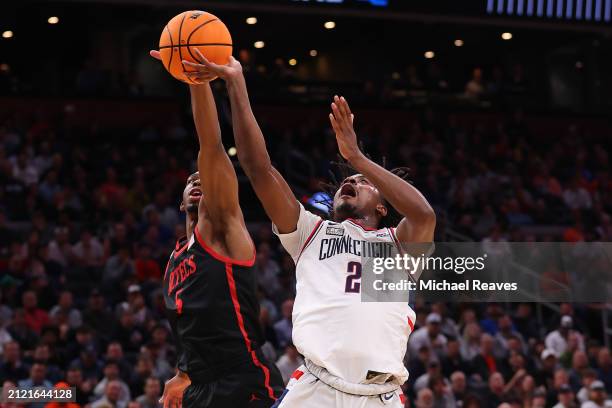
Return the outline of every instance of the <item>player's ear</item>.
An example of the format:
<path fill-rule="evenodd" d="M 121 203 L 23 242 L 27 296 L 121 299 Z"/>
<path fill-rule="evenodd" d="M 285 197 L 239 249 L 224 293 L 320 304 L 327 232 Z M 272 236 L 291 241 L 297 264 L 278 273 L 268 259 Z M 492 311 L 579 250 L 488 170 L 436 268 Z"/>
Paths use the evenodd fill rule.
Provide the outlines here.
<path fill-rule="evenodd" d="M 179 208 L 181 212 L 184 212 L 185 210 L 185 205 L 183 201 L 181 201 L 180 206 Z"/>
<path fill-rule="evenodd" d="M 378 205 L 377 203 L 376 210 L 378 214 L 379 214 L 381 218 L 383 218 L 387 215 L 388 211 L 387 207 L 384 204 L 380 203 Z"/>

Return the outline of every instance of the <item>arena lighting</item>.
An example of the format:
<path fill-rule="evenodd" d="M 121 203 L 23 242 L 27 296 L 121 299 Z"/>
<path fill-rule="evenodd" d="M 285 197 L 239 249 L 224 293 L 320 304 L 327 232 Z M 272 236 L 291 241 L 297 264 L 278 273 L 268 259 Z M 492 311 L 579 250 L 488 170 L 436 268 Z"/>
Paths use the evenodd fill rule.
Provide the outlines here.
<path fill-rule="evenodd" d="M 312 57 L 316 57 L 318 55 L 318 51 L 314 49 L 312 49 L 311 51 L 310 49 L 309 55 Z"/>
<path fill-rule="evenodd" d="M 227 150 L 229 156 L 235 156 L 237 154 L 237 150 L 235 146 L 234 148 L 233 146 L 229 148 L 228 151 Z"/>
<path fill-rule="evenodd" d="M 334 29 L 336 27 L 336 23 L 333 21 L 328 21 L 324 23 L 324 27 L 329 30 Z"/>
<path fill-rule="evenodd" d="M 249 25 L 253 25 L 257 23 L 258 21 L 256 17 L 249 17 L 246 19 L 246 23 Z"/>
<path fill-rule="evenodd" d="M 290 66 L 296 66 L 297 64 L 297 60 L 294 58 L 290 58 L 288 62 Z"/>
<path fill-rule="evenodd" d="M 8 39 L 13 37 L 14 34 L 13 31 L 9 30 L 7 30 L 2 33 L 2 38 Z"/>
<path fill-rule="evenodd" d="M 264 48 L 265 46 L 265 42 L 263 41 L 257 41 L 254 43 L 254 47 L 258 49 Z"/>
<path fill-rule="evenodd" d="M 454 42 L 454 45 L 457 47 L 462 47 L 464 45 L 464 41 L 460 39 L 456 39 Z"/>
<path fill-rule="evenodd" d="M 56 16 L 52 16 L 47 19 L 48 23 L 53 25 L 59 23 L 59 18 Z"/>
<path fill-rule="evenodd" d="M 435 57 L 435 53 L 432 51 L 426 51 L 424 55 L 426 59 L 431 59 Z"/>
<path fill-rule="evenodd" d="M 501 38 L 504 40 L 511 40 L 513 37 L 512 33 L 508 32 L 505 32 L 501 34 Z"/>

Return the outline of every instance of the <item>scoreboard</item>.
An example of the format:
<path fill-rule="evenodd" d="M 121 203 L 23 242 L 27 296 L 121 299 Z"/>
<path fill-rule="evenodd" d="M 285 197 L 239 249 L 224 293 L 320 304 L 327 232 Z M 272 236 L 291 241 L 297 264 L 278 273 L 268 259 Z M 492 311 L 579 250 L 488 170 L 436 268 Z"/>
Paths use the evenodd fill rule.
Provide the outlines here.
<path fill-rule="evenodd" d="M 548 18 L 575 21 L 600 22 L 611 22 L 612 0 L 487 0 L 486 9 L 488 14 L 493 15 L 522 16 Z"/>

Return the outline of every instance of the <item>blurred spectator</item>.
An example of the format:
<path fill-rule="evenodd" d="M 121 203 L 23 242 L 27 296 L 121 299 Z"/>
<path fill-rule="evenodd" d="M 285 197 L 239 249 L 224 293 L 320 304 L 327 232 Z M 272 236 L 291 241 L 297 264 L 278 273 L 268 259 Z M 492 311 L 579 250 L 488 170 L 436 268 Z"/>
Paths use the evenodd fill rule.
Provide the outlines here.
<path fill-rule="evenodd" d="M 572 359 L 571 368 L 569 371 L 569 378 L 571 387 L 574 391 L 578 391 L 581 386 L 581 379 L 584 374 L 589 368 L 589 363 L 587 354 L 583 351 L 577 350 L 573 352 Z"/>
<path fill-rule="evenodd" d="M 572 330 L 573 320 L 569 315 L 561 316 L 560 324 L 558 329 L 548 334 L 545 341 L 547 348 L 554 351 L 558 357 L 567 351 L 568 347 L 568 341 L 570 336 L 576 336 L 577 346 L 579 350 L 584 351 L 585 349 L 584 341 L 580 333 Z"/>
<path fill-rule="evenodd" d="M 51 353 L 49 346 L 46 344 L 39 344 L 35 349 L 32 358 L 32 364 L 43 364 L 46 368 L 46 376 L 50 381 L 54 383 L 59 381 L 63 378 L 63 374 L 59 367 L 53 361 L 54 359 Z"/>
<path fill-rule="evenodd" d="M 597 380 L 592 382 L 589 388 L 589 398 L 586 402 L 582 403 L 581 408 L 607 408 L 612 407 L 612 400 L 608 399 L 604 384 L 601 381 Z"/>
<path fill-rule="evenodd" d="M 275 362 L 281 374 L 285 384 L 287 384 L 293 372 L 303 364 L 303 359 L 293 344 L 288 344 L 285 349 L 285 353 Z"/>
<path fill-rule="evenodd" d="M 470 361 L 480 353 L 481 331 L 480 326 L 474 322 L 470 322 L 464 327 L 463 336 L 461 340 L 461 349 L 460 347 L 462 358 L 467 361 Z"/>
<path fill-rule="evenodd" d="M 434 359 L 429 362 L 427 367 L 427 371 L 423 374 L 417 378 L 414 384 L 414 391 L 417 392 L 425 388 L 430 387 L 430 380 L 433 378 L 442 378 L 446 386 L 451 386 L 448 382 L 442 375 L 439 361 Z"/>
<path fill-rule="evenodd" d="M 274 329 L 276 333 L 276 338 L 278 342 L 278 346 L 281 348 L 285 347 L 292 342 L 292 322 L 293 300 L 290 299 L 285 301 L 282 305 L 282 319 L 274 324 Z"/>
<path fill-rule="evenodd" d="M 142 329 L 137 326 L 134 313 L 130 310 L 124 309 L 119 312 L 119 320 L 114 330 L 113 338 L 120 342 L 124 350 L 128 352 L 137 352 L 144 341 L 144 337 Z"/>
<path fill-rule="evenodd" d="M 494 372 L 488 379 L 488 390 L 486 398 L 488 402 L 488 407 L 498 407 L 501 403 L 505 401 L 506 395 L 505 382 L 503 376 L 498 372 Z"/>
<path fill-rule="evenodd" d="M 81 405 L 84 405 L 88 403 L 92 394 L 94 385 L 93 380 L 89 379 L 85 380 L 83 377 L 82 371 L 76 366 L 70 366 L 66 373 L 66 381 L 71 387 L 75 387 L 76 393 L 76 402 Z"/>
<path fill-rule="evenodd" d="M 450 338 L 447 343 L 446 352 L 441 361 L 442 371 L 445 377 L 449 377 L 453 372 L 464 369 L 467 364 L 462 357 L 460 351 L 460 342 L 455 338 Z"/>
<path fill-rule="evenodd" d="M 49 317 L 46 311 L 38 307 L 38 301 L 36 293 L 33 291 L 25 291 L 22 296 L 22 302 L 24 313 L 24 320 L 27 326 L 36 334 L 40 334 L 42 327 L 49 323 Z"/>
<path fill-rule="evenodd" d="M 82 325 L 82 316 L 80 311 L 73 307 L 73 296 L 72 292 L 66 290 L 60 293 L 58 303 L 50 311 L 49 315 L 52 320 L 59 321 L 66 321 L 71 329 L 75 329 Z"/>
<path fill-rule="evenodd" d="M 91 404 L 91 408 L 106 408 L 110 407 L 119 408 L 126 408 L 128 401 L 122 400 L 121 397 L 122 387 L 120 381 L 112 380 L 107 383 L 104 391 L 104 395 Z"/>
<path fill-rule="evenodd" d="M 135 266 L 133 261 L 131 258 L 131 252 L 129 247 L 122 246 L 117 249 L 117 252 L 109 257 L 106 262 L 102 279 L 102 283 L 107 291 L 112 288 L 116 287 L 121 282 L 125 279 L 134 275 L 135 273 Z"/>
<path fill-rule="evenodd" d="M 72 248 L 72 254 L 74 257 L 76 264 L 83 267 L 95 268 L 103 265 L 104 250 L 102 245 L 97 238 L 92 235 L 91 231 L 85 229 L 81 234 L 81 238 Z"/>
<path fill-rule="evenodd" d="M 19 343 L 15 341 L 10 341 L 4 345 L 4 348 L 2 357 L 2 361 L 0 365 L 0 378 L 10 380 L 15 382 L 26 377 L 29 373 L 29 367 L 22 362 L 21 351 Z"/>
<path fill-rule="evenodd" d="M 417 392 L 417 398 L 415 402 L 415 408 L 434 408 L 434 396 L 432 392 L 429 388 L 424 388 Z"/>
<path fill-rule="evenodd" d="M 591 369 L 588 369 L 583 372 L 582 379 L 581 387 L 575 396 L 580 404 L 584 403 L 589 400 L 590 388 L 591 384 L 597 380 L 597 374 L 595 370 Z"/>
<path fill-rule="evenodd" d="M 131 399 L 129 387 L 120 378 L 120 373 L 118 364 L 114 362 L 110 361 L 105 364 L 104 371 L 104 376 L 93 389 L 93 393 L 95 397 L 100 398 L 105 394 L 108 384 L 115 382 L 119 384 L 120 388 L 118 399 L 118 404 L 126 406 Z"/>
<path fill-rule="evenodd" d="M 419 349 L 423 346 L 427 346 L 429 349 L 434 351 L 441 357 L 444 353 L 447 341 L 446 337 L 440 331 L 440 325 L 442 320 L 439 314 L 434 312 L 429 314 L 426 319 L 426 326 L 418 329 L 409 337 L 408 345 L 411 353 L 416 355 Z"/>
<path fill-rule="evenodd" d="M 112 315 L 105 306 L 105 300 L 101 293 L 98 289 L 93 289 L 90 294 L 88 305 L 83 314 L 83 322 L 90 327 L 95 327 L 103 337 L 104 336 L 111 332 L 114 327 L 114 321 Z"/>
<path fill-rule="evenodd" d="M 141 287 L 136 284 L 128 286 L 128 297 L 127 301 L 120 304 L 117 309 L 118 314 L 125 310 L 130 311 L 133 315 L 135 325 L 143 327 L 145 323 L 151 319 L 151 315 L 148 309 L 147 309 L 144 297 L 141 291 Z"/>
<path fill-rule="evenodd" d="M 563 199 L 565 203 L 570 209 L 575 210 L 587 209 L 591 208 L 592 204 L 592 200 L 590 195 L 588 191 L 580 186 L 577 178 L 575 176 L 571 181 L 567 189 L 563 193 Z"/>
<path fill-rule="evenodd" d="M 162 273 L 161 269 L 158 263 L 153 258 L 151 248 L 148 244 L 142 244 L 139 248 L 134 263 L 137 278 L 139 282 L 156 281 L 157 283 L 161 279 Z"/>
<path fill-rule="evenodd" d="M 22 309 L 17 309 L 14 314 L 12 322 L 7 329 L 12 338 L 16 341 L 25 349 L 32 349 L 37 342 L 37 334 L 30 328 L 26 322 L 26 312 Z"/>
<path fill-rule="evenodd" d="M 495 373 L 501 370 L 503 363 L 495 357 L 493 353 L 494 349 L 494 340 L 492 336 L 488 334 L 483 334 L 480 343 L 480 352 L 472 361 L 472 369 L 474 374 L 478 374 L 483 382 L 484 381 Z"/>
<path fill-rule="evenodd" d="M 597 355 L 597 367 L 598 377 L 604 384 L 608 393 L 612 390 L 612 360 L 609 349 L 602 347 L 599 351 Z"/>
<path fill-rule="evenodd" d="M 473 69 L 472 73 L 472 77 L 467 83 L 465 87 L 465 94 L 467 98 L 473 99 L 477 99 L 484 94 L 485 89 L 483 82 L 483 74 L 481 68 L 478 67 Z"/>
<path fill-rule="evenodd" d="M 467 386 L 466 376 L 464 372 L 460 371 L 455 371 L 450 375 L 451 389 L 452 394 L 456 404 L 458 408 L 461 408 L 463 405 L 463 401 L 466 396 Z"/>
<path fill-rule="evenodd" d="M 139 403 L 141 408 L 159 408 L 162 406 L 159 402 L 161 395 L 161 386 L 160 382 L 157 378 L 153 377 L 149 377 L 146 381 L 143 394 L 136 398 L 136 402 Z"/>
<path fill-rule="evenodd" d="M 61 227 L 59 226 L 55 228 L 54 237 L 48 244 L 48 253 L 49 259 L 58 263 L 65 268 L 73 257 L 72 247 L 69 242 L 69 229 L 66 227 Z"/>
<path fill-rule="evenodd" d="M 514 330 L 512 321 L 509 315 L 503 313 L 498 319 L 497 323 L 498 331 L 495 336 L 495 347 L 494 347 L 496 358 L 501 359 L 508 357 L 509 346 L 508 342 L 512 339 L 517 339 L 520 343 L 521 352 L 526 352 L 526 345 L 520 333 Z"/>
<path fill-rule="evenodd" d="M 126 360 L 121 344 L 116 341 L 112 341 L 107 346 L 106 353 L 104 357 L 106 362 L 112 362 L 116 364 L 119 368 L 120 373 L 122 378 L 128 378 L 132 371 L 132 365 Z"/>
<path fill-rule="evenodd" d="M 573 408 L 578 406 L 575 402 L 574 393 L 569 385 L 562 385 L 559 389 L 557 395 L 557 403 L 552 408 Z"/>
<path fill-rule="evenodd" d="M 434 398 L 434 407 L 455 408 L 456 404 L 453 393 L 443 377 L 440 375 L 436 376 L 429 378 L 428 384 L 428 388 L 432 391 Z"/>
<path fill-rule="evenodd" d="M 32 365 L 30 369 L 29 378 L 21 380 L 17 383 L 20 388 L 45 387 L 50 388 L 54 385 L 47 379 L 47 372 L 45 364 L 36 362 Z"/>

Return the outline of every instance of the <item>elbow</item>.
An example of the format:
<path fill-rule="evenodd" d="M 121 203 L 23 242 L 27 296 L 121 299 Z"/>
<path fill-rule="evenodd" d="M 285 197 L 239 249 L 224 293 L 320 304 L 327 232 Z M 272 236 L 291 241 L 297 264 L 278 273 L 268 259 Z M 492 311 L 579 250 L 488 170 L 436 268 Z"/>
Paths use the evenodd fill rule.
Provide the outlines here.
<path fill-rule="evenodd" d="M 436 214 L 433 208 L 427 203 L 424 204 L 426 205 L 422 208 L 418 217 L 421 222 L 420 222 L 423 227 L 431 228 L 435 228 L 436 222 Z"/>

